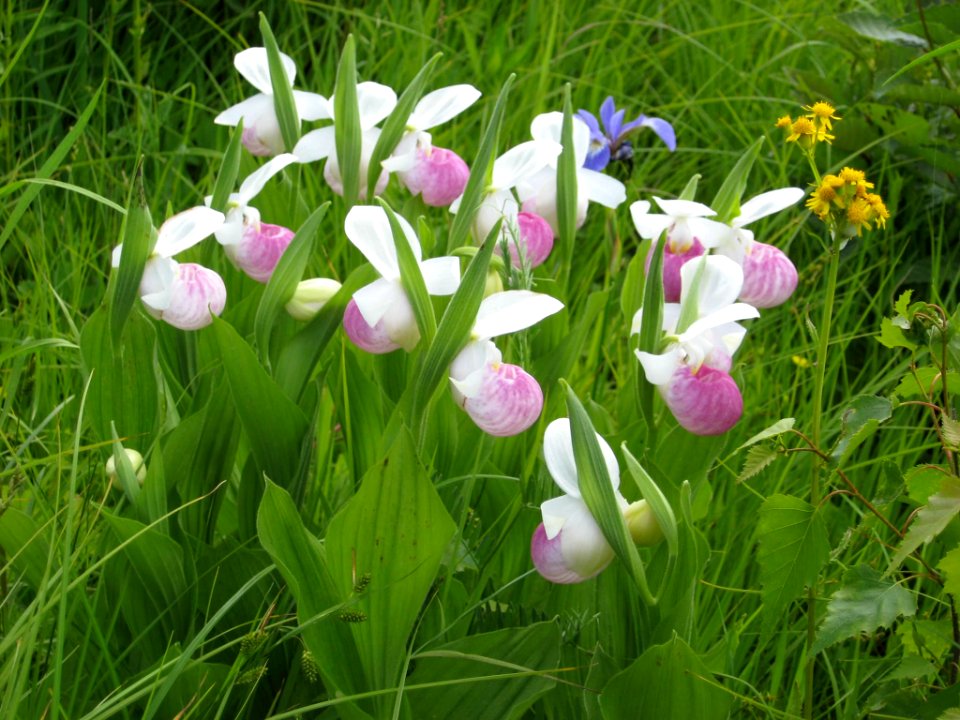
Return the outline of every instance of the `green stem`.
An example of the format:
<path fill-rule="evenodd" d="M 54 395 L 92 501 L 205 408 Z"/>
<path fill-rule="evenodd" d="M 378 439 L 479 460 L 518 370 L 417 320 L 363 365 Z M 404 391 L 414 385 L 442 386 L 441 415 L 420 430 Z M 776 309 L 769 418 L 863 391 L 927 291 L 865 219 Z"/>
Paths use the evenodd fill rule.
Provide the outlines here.
<path fill-rule="evenodd" d="M 813 396 L 813 411 L 812 440 L 814 448 L 820 448 L 822 427 L 823 393 L 835 297 L 838 282 L 839 252 L 842 238 L 836 230 L 832 229 L 832 241 L 829 253 L 828 279 L 822 319 L 819 331 L 816 368 Z M 811 653 L 816 631 L 816 587 L 810 586 L 807 595 L 807 628 L 806 647 L 807 653 L 805 718 L 813 718 L 814 686 L 814 659 Z M 822 462 L 820 458 L 814 458 L 811 475 L 810 490 L 810 502 L 815 507 L 819 505 L 821 498 L 820 473 Z"/>

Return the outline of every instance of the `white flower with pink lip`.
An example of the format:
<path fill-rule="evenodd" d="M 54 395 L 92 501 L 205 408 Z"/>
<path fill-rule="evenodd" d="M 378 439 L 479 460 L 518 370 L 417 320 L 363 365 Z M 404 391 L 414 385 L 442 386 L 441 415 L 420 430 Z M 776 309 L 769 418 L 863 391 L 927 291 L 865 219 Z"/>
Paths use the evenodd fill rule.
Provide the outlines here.
<path fill-rule="evenodd" d="M 283 152 L 284 144 L 274 103 L 273 90 L 266 48 L 254 46 L 235 55 L 234 64 L 240 74 L 261 92 L 219 113 L 214 122 L 218 125 L 236 126 L 242 118 L 244 124 L 242 143 L 255 156 L 272 156 Z M 293 95 L 299 119 L 311 121 L 330 118 L 327 99 L 315 93 L 293 90 Z M 281 53 L 281 60 L 288 83 L 292 86 L 296 76 L 296 65 L 290 57 Z"/>
<path fill-rule="evenodd" d="M 399 264 L 389 219 L 383 207 L 355 206 L 349 211 L 345 220 L 345 230 L 349 240 L 369 261 L 381 278 L 355 292 L 344 313 L 343 324 L 348 337 L 360 348 L 373 353 L 385 353 L 400 348 L 411 351 L 419 341 L 420 335 L 412 307 L 401 283 Z M 420 243 L 412 227 L 402 216 L 396 216 L 422 273 L 427 292 L 432 295 L 451 295 L 456 291 L 460 280 L 460 260 L 455 257 L 444 257 L 422 260 Z"/>
<path fill-rule="evenodd" d="M 573 116 L 573 139 L 577 187 L 576 228 L 581 227 L 585 221 L 589 203 L 595 202 L 609 208 L 616 208 L 626 200 L 625 186 L 619 181 L 607 175 L 584 167 L 591 141 L 589 128 L 579 117 Z M 554 232 L 559 232 L 557 209 L 557 180 L 558 156 L 554 156 L 546 166 L 533 176 L 526 178 L 517 188 L 524 210 L 535 213 L 547 220 Z M 562 140 L 563 112 L 550 112 L 536 116 L 531 125 L 531 134 L 535 141 L 547 141 L 560 144 Z"/>
<path fill-rule="evenodd" d="M 225 307 L 226 289 L 222 279 L 215 271 L 194 263 L 178 263 L 173 256 L 195 245 L 216 231 L 224 222 L 224 214 L 206 207 L 198 206 L 177 214 L 166 220 L 157 232 L 157 239 L 152 252 L 146 263 L 139 290 L 141 300 L 149 314 L 182 330 L 195 330 L 211 324 L 213 315 L 219 315 Z M 119 267 L 122 247 L 118 245 L 112 253 L 112 267 Z"/>
<path fill-rule="evenodd" d="M 797 270 L 786 254 L 774 246 L 756 241 L 753 232 L 744 227 L 750 223 L 794 205 L 804 197 L 804 191 L 799 188 L 781 188 L 760 194 L 743 203 L 739 215 L 731 220 L 729 229 L 716 248 L 717 253 L 731 258 L 742 266 L 745 280 L 739 296 L 742 301 L 760 308 L 769 308 L 782 304 L 791 296 L 797 285 L 798 279 Z"/>
<path fill-rule="evenodd" d="M 294 232 L 285 227 L 261 222 L 259 211 L 248 204 L 259 193 L 270 179 L 284 168 L 297 160 L 296 155 L 285 153 L 272 159 L 250 175 L 242 182 L 238 192 L 230 195 L 225 223 L 215 231 L 216 238 L 233 263 L 255 281 L 263 283 L 268 282 L 281 256 L 294 237 Z M 209 205 L 211 197 L 205 199 Z"/>
<path fill-rule="evenodd" d="M 525 329 L 564 308 L 560 301 L 548 295 L 522 290 L 493 293 L 482 301 L 470 337 L 470 341 L 453 360 L 450 370 L 451 391 L 456 401 L 482 430 L 493 436 L 509 436 L 518 434 L 531 426 L 539 416 L 543 405 L 542 391 L 536 380 L 519 366 L 503 363 L 501 353 L 491 339 Z"/>
<path fill-rule="evenodd" d="M 357 84 L 361 139 L 361 153 L 359 198 L 365 200 L 368 182 L 369 164 L 382 129 L 375 127 L 392 112 L 397 103 L 396 93 L 388 86 L 369 81 Z M 301 163 L 308 163 L 326 158 L 324 177 L 331 189 L 339 195 L 343 195 L 343 184 L 336 152 L 334 107 L 332 100 L 326 100 L 327 116 L 334 121 L 334 125 L 323 127 L 305 134 L 292 151 Z M 380 195 L 388 184 L 389 174 L 386 170 L 376 169 L 379 173 L 374 194 Z"/>
<path fill-rule="evenodd" d="M 469 174 L 469 167 L 457 154 L 450 150 L 433 146 L 431 134 L 427 131 L 450 120 L 468 108 L 480 97 L 481 93 L 471 85 L 463 84 L 438 89 L 424 96 L 418 103 L 407 122 L 407 130 L 390 157 L 381 164 L 389 172 L 395 172 L 410 192 L 415 195 L 421 195 L 425 204 L 436 207 L 447 206 L 463 193 Z"/>
<path fill-rule="evenodd" d="M 716 435 L 728 431 L 739 419 L 743 411 L 742 395 L 729 372 L 733 355 L 741 343 L 746 331 L 737 321 L 759 317 L 759 312 L 751 305 L 735 302 L 743 285 L 743 272 L 735 262 L 723 256 L 707 256 L 691 260 L 680 269 L 682 280 L 681 304 L 665 303 L 663 310 L 663 324 L 666 346 L 660 353 L 636 352 L 647 380 L 658 388 L 668 407 L 681 426 L 696 435 Z M 702 265 L 703 269 L 696 302 L 695 319 L 683 332 L 676 332 L 682 309 L 694 301 L 690 289 L 698 270 Z M 634 316 L 632 333 L 639 333 L 642 319 L 642 309 Z"/>
<path fill-rule="evenodd" d="M 663 256 L 662 272 L 665 300 L 670 303 L 679 301 L 681 292 L 680 271 L 684 264 L 696 257 L 702 256 L 707 249 L 717 247 L 730 233 L 730 227 L 708 218 L 716 214 L 714 210 L 704 204 L 688 200 L 669 200 L 653 197 L 663 214 L 648 213 L 651 206 L 648 201 L 636 201 L 630 207 L 631 216 L 638 233 L 642 238 L 654 241 L 646 258 L 646 270 L 649 267 L 656 244 L 666 230 L 667 238 Z"/>

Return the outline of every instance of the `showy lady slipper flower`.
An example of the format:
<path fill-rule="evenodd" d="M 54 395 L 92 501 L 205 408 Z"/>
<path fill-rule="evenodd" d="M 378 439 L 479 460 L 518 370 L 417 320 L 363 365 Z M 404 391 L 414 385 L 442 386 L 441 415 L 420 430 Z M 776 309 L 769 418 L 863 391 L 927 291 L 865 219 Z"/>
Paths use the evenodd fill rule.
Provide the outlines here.
<path fill-rule="evenodd" d="M 401 284 L 399 263 L 389 220 L 383 207 L 355 206 L 348 212 L 345 222 L 345 231 L 350 241 L 366 258 L 382 277 L 359 289 L 353 296 L 344 313 L 344 328 L 348 336 L 358 347 L 372 353 L 386 353 L 401 347 L 408 351 L 412 350 L 421 338 L 411 304 Z M 428 293 L 432 295 L 451 295 L 457 290 L 460 278 L 459 258 L 441 257 L 422 261 L 420 243 L 412 227 L 402 216 L 396 217 L 419 265 Z"/>
<path fill-rule="evenodd" d="M 483 199 L 477 211 L 473 226 L 473 233 L 478 242 L 487 237 L 498 220 L 503 219 L 499 238 L 507 241 L 511 256 L 516 259 L 520 250 L 524 253 L 530 266 L 535 267 L 546 259 L 553 247 L 553 233 L 542 218 L 533 213 L 521 213 L 519 205 L 512 192 L 514 188 L 546 167 L 562 151 L 562 146 L 553 140 L 525 142 L 508 150 L 494 161 L 491 183 L 485 190 Z M 451 212 L 458 213 L 460 202 L 460 197 L 450 205 Z"/>
<path fill-rule="evenodd" d="M 577 187 L 577 203 L 576 228 L 581 227 L 585 221 L 589 202 L 596 202 L 609 208 L 615 208 L 626 200 L 625 186 L 620 181 L 584 166 L 590 146 L 590 129 L 579 117 L 573 116 L 573 139 Z M 547 167 L 518 186 L 518 191 L 525 211 L 533 212 L 545 218 L 555 233 L 559 232 L 557 212 L 557 157 L 555 156 Z M 531 123 L 531 134 L 534 140 L 562 143 L 563 112 L 551 112 L 539 115 Z"/>
<path fill-rule="evenodd" d="M 264 283 L 268 282 L 281 256 L 294 237 L 293 231 L 285 227 L 261 222 L 259 211 L 248 204 L 262 189 L 270 178 L 297 159 L 294 154 L 286 153 L 274 158 L 247 177 L 240 186 L 239 192 L 230 194 L 225 222 L 215 233 L 217 239 L 232 262 L 246 274 L 257 282 Z"/>
<path fill-rule="evenodd" d="M 453 360 L 450 370 L 451 391 L 458 404 L 484 432 L 499 437 L 516 435 L 530 427 L 540 415 L 543 403 L 542 391 L 536 380 L 519 366 L 503 363 L 501 352 L 490 339 L 527 328 L 562 309 L 564 304 L 554 298 L 540 293 L 517 290 L 492 294 L 482 301 L 470 336 L 471 341 Z"/>
<path fill-rule="evenodd" d="M 636 201 L 630 207 L 631 216 L 638 233 L 642 238 L 653 240 L 645 262 L 645 267 L 648 271 L 656 244 L 663 232 L 668 232 L 664 250 L 662 272 L 665 300 L 669 302 L 679 302 L 681 293 L 681 280 L 680 271 L 684 264 L 696 257 L 703 255 L 706 248 L 714 248 L 728 236 L 731 228 L 721 223 L 706 218 L 717 213 L 704 204 L 687 200 L 667 200 L 653 197 L 665 214 L 649 214 L 650 205 L 649 201 Z"/>
<path fill-rule="evenodd" d="M 755 241 L 753 232 L 744 227 L 748 224 L 796 204 L 805 195 L 801 188 L 783 188 L 759 194 L 742 204 L 740 214 L 731 220 L 729 232 L 716 249 L 719 254 L 729 257 L 742 266 L 744 278 L 739 300 L 758 308 L 769 308 L 782 304 L 793 294 L 798 281 L 797 270 L 785 253 L 771 245 Z"/>
<path fill-rule="evenodd" d="M 681 304 L 665 303 L 663 311 L 664 346 L 659 354 L 636 351 L 647 380 L 658 388 L 668 407 L 680 425 L 690 432 L 699 435 L 715 435 L 724 433 L 736 423 L 742 414 L 743 405 L 740 391 L 730 374 L 731 359 L 747 331 L 736 321 L 759 317 L 759 312 L 751 305 L 734 302 L 741 293 L 744 272 L 734 261 L 722 256 L 708 256 L 687 262 L 680 270 L 682 281 Z M 682 307 L 696 301 L 695 321 L 682 332 L 677 332 Z M 704 265 L 696 300 L 691 293 L 691 287 L 700 265 Z M 640 332 L 642 309 L 634 316 L 632 333 Z"/>
<path fill-rule="evenodd" d="M 617 110 L 612 96 L 607 96 L 600 108 L 600 122 L 592 113 L 582 109 L 578 111 L 578 117 L 590 128 L 590 147 L 583 167 L 600 172 L 612 161 L 629 160 L 633 155 L 633 148 L 627 137 L 634 131 L 644 127 L 652 129 L 667 146 L 672 153 L 676 147 L 675 132 L 670 123 L 660 118 L 650 117 L 640 114 L 634 121 L 623 123 L 625 113 L 623 109 Z M 601 121 L 604 127 L 601 131 Z"/>
<path fill-rule="evenodd" d="M 158 231 L 155 245 L 145 267 L 139 290 L 141 300 L 150 315 L 182 330 L 195 330 L 210 325 L 213 315 L 219 316 L 225 307 L 226 289 L 223 280 L 215 271 L 194 263 L 177 263 L 172 257 L 193 246 L 216 231 L 224 222 L 224 214 L 206 207 L 198 206 L 175 215 L 165 221 Z M 112 265 L 119 268 L 122 245 L 113 250 Z"/>
<path fill-rule="evenodd" d="M 428 94 L 421 99 L 407 121 L 407 130 L 390 157 L 381 164 L 389 172 L 396 172 L 409 191 L 414 195 L 421 195 L 425 204 L 435 207 L 447 206 L 463 193 L 469 174 L 469 167 L 457 154 L 450 150 L 432 146 L 432 138 L 428 130 L 448 121 L 468 108 L 480 97 L 481 93 L 471 85 L 465 84 L 442 88 Z"/>
<path fill-rule="evenodd" d="M 244 125 L 241 141 L 251 154 L 258 156 L 271 156 L 283 152 L 284 145 L 274 103 L 273 90 L 266 48 L 254 46 L 235 55 L 234 64 L 240 74 L 260 92 L 220 113 L 213 121 L 217 124 L 235 127 L 242 118 Z M 299 119 L 311 121 L 329 118 L 328 103 L 323 96 L 305 91 L 293 90 L 293 95 Z M 292 86 L 296 76 L 296 66 L 291 57 L 280 53 L 287 81 Z"/>
<path fill-rule="evenodd" d="M 375 82 L 362 82 L 357 85 L 357 94 L 361 132 L 360 199 L 365 199 L 368 182 L 369 163 L 381 130 L 376 126 L 392 112 L 397 102 L 397 96 L 393 89 Z M 343 183 L 336 153 L 334 124 L 307 133 L 300 139 L 293 151 L 301 163 L 308 163 L 327 158 L 324 170 L 324 178 L 333 191 L 339 195 L 343 195 Z M 389 172 L 373 169 L 379 173 L 375 190 L 376 194 L 381 194 L 386 187 L 389 177 Z M 333 102 L 326 101 L 327 116 L 335 122 Z"/>

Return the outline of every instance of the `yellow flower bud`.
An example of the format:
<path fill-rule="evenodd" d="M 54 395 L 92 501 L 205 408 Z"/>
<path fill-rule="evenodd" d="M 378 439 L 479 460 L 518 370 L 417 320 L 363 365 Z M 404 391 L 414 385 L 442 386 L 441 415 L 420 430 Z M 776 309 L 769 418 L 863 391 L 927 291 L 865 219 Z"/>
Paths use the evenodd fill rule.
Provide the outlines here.
<path fill-rule="evenodd" d="M 642 499 L 629 505 L 624 514 L 625 521 L 632 538 L 637 545 L 644 546 L 652 546 L 663 540 L 664 535 L 651 509 L 646 501 Z"/>
<path fill-rule="evenodd" d="M 286 304 L 285 308 L 290 315 L 299 321 L 310 321 L 320 310 L 341 288 L 341 284 L 335 280 L 324 278 L 312 278 L 299 283 L 291 300 Z"/>

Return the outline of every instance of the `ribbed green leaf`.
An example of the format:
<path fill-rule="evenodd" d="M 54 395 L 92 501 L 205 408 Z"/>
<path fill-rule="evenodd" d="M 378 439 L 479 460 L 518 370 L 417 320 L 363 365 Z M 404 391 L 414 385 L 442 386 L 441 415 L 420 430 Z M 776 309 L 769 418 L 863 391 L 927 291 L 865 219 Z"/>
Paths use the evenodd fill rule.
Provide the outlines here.
<path fill-rule="evenodd" d="M 483 192 L 487 182 L 487 174 L 496 155 L 500 128 L 505 111 L 508 95 L 516 76 L 512 73 L 503 85 L 483 136 L 466 184 L 459 208 L 451 224 L 447 247 L 448 252 L 464 244 L 472 226 L 474 217 L 482 201 Z"/>
<path fill-rule="evenodd" d="M 641 492 L 642 497 L 646 500 L 656 519 L 667 543 L 669 553 L 672 557 L 677 555 L 679 547 L 679 537 L 676 517 L 669 503 L 660 488 L 643 467 L 630 452 L 625 443 L 621 443 L 621 450 L 626 461 L 628 469 Z"/>
<path fill-rule="evenodd" d="M 656 602 L 649 589 L 643 564 L 628 531 L 622 512 L 617 503 L 612 485 L 594 428 L 582 404 L 568 384 L 561 380 L 566 389 L 567 410 L 569 416 L 578 481 L 582 497 L 608 542 L 622 562 L 627 573 L 636 586 L 645 602 L 652 605 Z"/>
<path fill-rule="evenodd" d="M 939 491 L 930 497 L 927 505 L 921 508 L 911 525 L 900 547 L 887 568 L 887 573 L 891 572 L 905 560 L 908 555 L 943 532 L 952 519 L 960 513 L 960 478 L 953 476 L 947 476 L 943 480 Z"/>
<path fill-rule="evenodd" d="M 665 233 L 655 245 L 644 287 L 641 321 L 637 348 L 641 351 L 655 354 L 659 352 L 662 333 L 664 296 L 662 274 L 663 257 L 666 240 Z M 646 379 L 638 360 L 636 364 L 638 404 L 648 427 L 647 445 L 652 449 L 656 444 L 656 420 L 654 408 L 654 397 L 655 387 Z"/>
<path fill-rule="evenodd" d="M 220 168 L 214 187 L 210 207 L 215 210 L 226 213 L 229 197 L 235 187 L 239 173 L 241 154 L 243 127 L 243 119 L 241 118 L 234 130 L 224 153 Z"/>
<path fill-rule="evenodd" d="M 338 162 L 343 188 L 343 196 L 347 209 L 357 203 L 360 190 L 360 169 L 362 146 L 362 133 L 357 92 L 356 49 L 353 35 L 348 35 L 338 66 L 336 85 L 334 94 L 335 144 Z M 379 176 L 372 167 L 368 170 L 374 175 Z"/>
<path fill-rule="evenodd" d="M 271 332 L 283 307 L 292 297 L 303 276 L 312 253 L 314 237 L 330 205 L 328 201 L 315 210 L 300 227 L 281 257 L 269 281 L 258 306 L 254 327 L 257 346 L 261 359 L 269 365 L 269 345 Z"/>
<path fill-rule="evenodd" d="M 568 82 L 564 87 L 563 116 L 561 135 L 562 151 L 558 159 L 556 181 L 557 217 L 560 245 L 563 250 L 562 255 L 568 269 L 572 257 L 576 227 L 578 197 L 576 160 L 573 139 L 573 124 L 571 96 L 571 87 Z"/>
<path fill-rule="evenodd" d="M 395 108 L 383 123 L 382 130 L 372 152 L 368 171 L 367 198 L 374 197 L 381 162 L 391 154 L 401 139 L 406 129 L 408 119 L 419 101 L 436 64 L 443 55 L 437 52 L 421 69 L 401 95 Z"/>
<path fill-rule="evenodd" d="M 149 209 L 146 204 L 142 180 L 142 160 L 135 172 L 135 179 L 131 187 L 127 202 L 127 212 L 124 219 L 121 235 L 122 251 L 111 301 L 110 314 L 111 336 L 114 344 L 119 346 L 124 327 L 138 297 L 138 292 L 146 263 L 151 251 L 154 235 L 154 230 Z"/>
<path fill-rule="evenodd" d="M 274 107 L 280 128 L 286 151 L 291 151 L 299 140 L 300 134 L 300 121 L 297 111 L 292 88 L 292 79 L 287 77 L 281 58 L 279 47 L 265 15 L 261 12 L 259 16 L 261 33 L 267 53 L 273 95 Z"/>
<path fill-rule="evenodd" d="M 765 138 L 760 137 L 744 152 L 724 181 L 713 200 L 710 206 L 717 214 L 712 219 L 724 223 L 728 222 L 740 214 L 740 202 L 745 190 L 748 175 L 758 155 Z"/>

